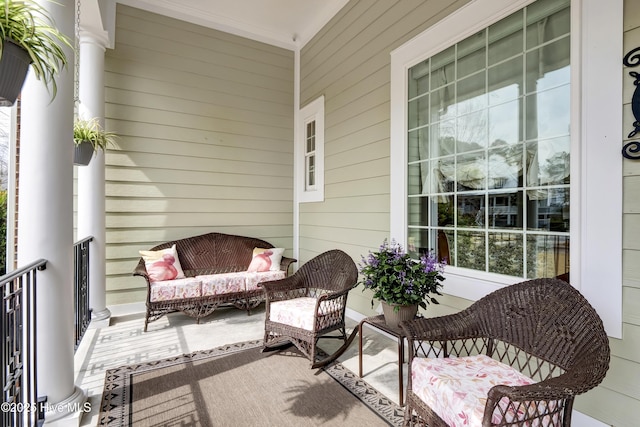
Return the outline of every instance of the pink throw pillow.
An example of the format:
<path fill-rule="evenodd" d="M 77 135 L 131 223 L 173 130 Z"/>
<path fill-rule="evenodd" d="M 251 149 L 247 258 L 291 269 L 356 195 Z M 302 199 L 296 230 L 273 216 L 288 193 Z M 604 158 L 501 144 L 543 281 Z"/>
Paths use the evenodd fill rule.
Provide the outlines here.
<path fill-rule="evenodd" d="M 138 251 L 144 260 L 147 273 L 151 282 L 170 280 L 184 278 L 185 276 L 180 264 L 175 244 L 170 248 L 157 251 Z"/>
<path fill-rule="evenodd" d="M 256 272 L 275 271 L 280 270 L 280 262 L 285 248 L 255 248 L 253 251 L 253 258 L 247 270 L 249 272 Z"/>

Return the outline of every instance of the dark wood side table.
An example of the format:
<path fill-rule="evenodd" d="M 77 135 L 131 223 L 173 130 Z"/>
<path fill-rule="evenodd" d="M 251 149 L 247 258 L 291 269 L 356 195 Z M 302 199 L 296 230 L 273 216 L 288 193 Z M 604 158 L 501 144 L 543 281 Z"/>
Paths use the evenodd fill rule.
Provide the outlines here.
<path fill-rule="evenodd" d="M 401 328 L 395 328 L 388 326 L 385 322 L 383 314 L 377 316 L 367 317 L 361 321 L 358 328 L 359 336 L 359 377 L 362 378 L 363 374 L 363 365 L 362 361 L 363 351 L 363 327 L 366 323 L 375 328 L 385 332 L 397 338 L 398 342 L 398 368 L 399 374 L 398 378 L 399 384 L 399 402 L 400 406 L 404 406 L 403 393 L 403 375 L 404 353 L 404 344 L 405 336 Z"/>

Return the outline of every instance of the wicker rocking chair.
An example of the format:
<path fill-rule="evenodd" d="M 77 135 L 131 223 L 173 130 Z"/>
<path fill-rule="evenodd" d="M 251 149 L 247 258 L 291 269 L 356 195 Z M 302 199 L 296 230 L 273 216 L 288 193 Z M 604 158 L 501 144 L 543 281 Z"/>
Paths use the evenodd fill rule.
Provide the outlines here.
<path fill-rule="evenodd" d="M 265 334 L 263 351 L 287 345 L 293 344 L 311 361 L 313 369 L 324 366 L 337 358 L 346 350 L 357 334 L 357 328 L 347 337 L 345 327 L 345 314 L 348 292 L 356 285 L 358 274 L 357 268 L 350 256 L 339 250 L 330 250 L 310 260 L 291 276 L 277 281 L 266 282 L 259 284 L 265 289 L 266 303 Z M 345 342 L 339 349 L 329 356 L 319 361 L 317 343 L 319 338 L 340 338 Z M 337 330 L 339 335 L 326 335 Z"/>
<path fill-rule="evenodd" d="M 537 279 L 506 287 L 484 297 L 465 310 L 454 315 L 414 320 L 400 324 L 408 338 L 410 352 L 405 425 L 427 425 L 431 427 L 454 425 L 466 418 L 468 425 L 497 426 L 570 426 L 574 396 L 596 387 L 604 378 L 609 366 L 610 354 L 608 339 L 598 314 L 581 294 L 566 282 L 556 279 Z"/>

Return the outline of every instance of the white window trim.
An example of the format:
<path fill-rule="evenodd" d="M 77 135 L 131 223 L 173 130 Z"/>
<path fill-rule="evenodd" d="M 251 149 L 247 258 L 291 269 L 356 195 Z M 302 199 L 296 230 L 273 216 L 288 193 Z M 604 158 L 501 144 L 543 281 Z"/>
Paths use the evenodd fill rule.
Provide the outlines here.
<path fill-rule="evenodd" d="M 622 337 L 622 158 L 620 150 L 623 135 L 622 122 L 622 69 L 623 1 L 571 0 L 572 31 L 571 38 L 571 178 L 571 281 L 599 312 L 609 336 Z M 409 68 L 533 2 L 535 0 L 474 0 L 426 30 L 391 53 L 391 158 L 390 237 L 407 244 L 406 180 L 407 148 L 407 77 Z M 499 288 L 523 280 L 518 278 L 454 267 L 447 267 L 444 293 L 474 301 Z"/>
<path fill-rule="evenodd" d="M 299 110 L 298 119 L 298 134 L 296 135 L 295 154 L 296 179 L 298 192 L 297 199 L 298 203 L 313 202 L 320 202 L 324 201 L 324 96 L 321 96 Z M 310 189 L 306 188 L 305 148 L 306 144 L 306 124 L 315 120 L 316 135 L 315 133 L 315 186 Z"/>

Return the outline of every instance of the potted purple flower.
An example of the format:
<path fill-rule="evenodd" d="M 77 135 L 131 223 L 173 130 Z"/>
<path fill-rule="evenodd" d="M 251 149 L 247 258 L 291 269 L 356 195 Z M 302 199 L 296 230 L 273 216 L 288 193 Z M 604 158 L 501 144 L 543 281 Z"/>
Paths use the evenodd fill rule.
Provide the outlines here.
<path fill-rule="evenodd" d="M 365 289 L 373 290 L 372 307 L 376 298 L 381 301 L 386 323 L 390 326 L 397 327 L 400 321 L 413 319 L 419 307 L 426 309 L 429 303 L 440 304 L 433 295 L 441 295 L 440 290 L 445 279 L 444 274 L 445 262 L 438 262 L 433 252 L 428 252 L 422 255 L 419 260 L 412 259 L 409 254 L 405 252 L 401 245 L 394 240 L 390 243 L 385 239 L 378 252 L 370 252 L 366 259 L 363 255 L 360 265 L 361 279 L 359 283 L 363 284 Z"/>

